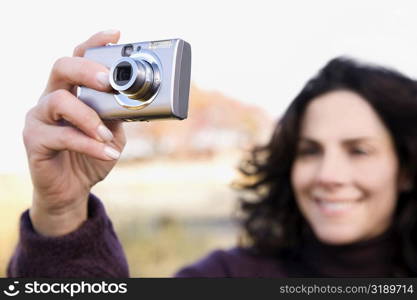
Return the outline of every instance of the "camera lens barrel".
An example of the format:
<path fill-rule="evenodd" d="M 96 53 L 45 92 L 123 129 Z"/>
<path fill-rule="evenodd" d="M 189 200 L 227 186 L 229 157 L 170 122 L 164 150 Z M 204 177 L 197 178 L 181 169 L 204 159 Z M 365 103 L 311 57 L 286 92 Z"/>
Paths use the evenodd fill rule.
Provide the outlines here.
<path fill-rule="evenodd" d="M 113 88 L 114 89 L 124 95 L 133 100 L 146 101 L 154 95 L 158 89 L 160 82 L 159 71 L 148 62 L 142 59 L 136 59 L 129 57 L 122 57 L 113 66 L 110 71 L 110 83 Z"/>

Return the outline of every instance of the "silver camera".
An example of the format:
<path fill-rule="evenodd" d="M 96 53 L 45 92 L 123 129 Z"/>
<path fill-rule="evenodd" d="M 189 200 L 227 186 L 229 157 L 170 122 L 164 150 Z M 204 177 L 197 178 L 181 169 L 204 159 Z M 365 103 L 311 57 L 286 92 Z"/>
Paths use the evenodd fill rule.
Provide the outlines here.
<path fill-rule="evenodd" d="M 88 49 L 85 54 L 85 58 L 95 61 L 106 66 L 110 69 L 109 80 L 113 89 L 113 93 L 106 93 L 83 87 L 78 88 L 78 98 L 96 111 L 102 119 L 108 120 L 139 121 L 170 118 L 183 119 L 187 118 L 190 84 L 191 62 L 191 49 L 190 44 L 180 39 L 143 42 L 120 45 L 112 45 Z"/>

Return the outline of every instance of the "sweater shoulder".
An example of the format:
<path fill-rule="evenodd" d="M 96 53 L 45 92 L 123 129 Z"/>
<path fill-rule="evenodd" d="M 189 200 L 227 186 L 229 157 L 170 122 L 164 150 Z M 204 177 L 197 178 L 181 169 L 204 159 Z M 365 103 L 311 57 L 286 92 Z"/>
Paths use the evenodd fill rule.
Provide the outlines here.
<path fill-rule="evenodd" d="M 264 256 L 253 254 L 247 249 L 239 247 L 235 247 L 226 250 L 218 249 L 211 252 L 204 257 L 192 264 L 181 268 L 175 275 L 175 277 L 267 277 L 286 277 L 286 276 L 281 263 L 279 259 L 275 257 Z"/>

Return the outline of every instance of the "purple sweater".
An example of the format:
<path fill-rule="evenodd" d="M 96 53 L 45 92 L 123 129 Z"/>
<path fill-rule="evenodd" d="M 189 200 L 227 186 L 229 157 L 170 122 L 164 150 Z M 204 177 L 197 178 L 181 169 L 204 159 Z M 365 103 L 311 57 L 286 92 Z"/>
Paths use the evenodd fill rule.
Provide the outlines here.
<path fill-rule="evenodd" d="M 196 263 L 181 269 L 174 275 L 178 277 L 282 277 L 295 276 L 299 277 L 312 276 L 392 276 L 396 271 L 395 264 L 393 259 L 396 255 L 392 232 L 388 232 L 372 240 L 345 246 L 331 246 L 323 244 L 313 237 L 309 238 L 292 259 L 279 257 L 272 257 L 255 255 L 245 249 L 237 247 L 227 250 L 219 250 L 213 251 Z M 27 210 L 23 213 L 20 220 L 20 238 L 18 244 L 9 264 L 7 271 L 9 277 L 36 277 L 69 278 L 79 277 L 124 278 L 129 277 L 129 272 L 125 254 L 102 204 L 99 199 L 92 194 L 89 199 L 89 216 L 87 221 L 76 231 L 64 236 L 54 238 L 42 236 L 35 232 Z"/>

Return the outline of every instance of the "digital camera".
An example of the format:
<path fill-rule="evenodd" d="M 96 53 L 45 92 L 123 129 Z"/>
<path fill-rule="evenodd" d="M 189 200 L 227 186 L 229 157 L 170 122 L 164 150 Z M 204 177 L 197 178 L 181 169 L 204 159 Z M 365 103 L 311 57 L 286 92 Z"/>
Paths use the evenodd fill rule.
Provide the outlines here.
<path fill-rule="evenodd" d="M 79 87 L 78 92 L 78 98 L 96 111 L 103 120 L 141 121 L 170 118 L 181 119 L 187 118 L 190 84 L 191 62 L 191 49 L 190 44 L 181 39 L 166 40 L 143 42 L 119 45 L 111 45 L 88 49 L 83 57 L 104 65 L 110 69 L 109 79 L 113 92 L 107 93 L 98 91 L 85 87 Z"/>

